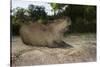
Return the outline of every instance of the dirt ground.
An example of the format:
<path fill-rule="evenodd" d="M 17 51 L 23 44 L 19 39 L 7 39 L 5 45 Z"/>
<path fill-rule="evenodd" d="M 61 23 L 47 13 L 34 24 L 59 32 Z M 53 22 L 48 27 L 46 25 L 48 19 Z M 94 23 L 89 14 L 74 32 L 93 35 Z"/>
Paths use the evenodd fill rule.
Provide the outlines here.
<path fill-rule="evenodd" d="M 69 63 L 84 62 L 92 62 L 96 61 L 96 34 L 92 33 L 86 33 L 84 34 L 72 34 L 65 37 L 64 40 L 65 42 L 73 46 L 72 48 L 56 48 L 40 47 L 36 47 L 28 46 L 22 43 L 21 38 L 17 36 L 13 36 L 12 39 L 12 45 L 10 46 L 12 46 L 11 50 L 12 48 L 11 54 L 12 54 L 11 58 L 12 62 L 11 64 L 14 66 L 25 66 L 36 65 L 51 64 L 56 64 Z"/>

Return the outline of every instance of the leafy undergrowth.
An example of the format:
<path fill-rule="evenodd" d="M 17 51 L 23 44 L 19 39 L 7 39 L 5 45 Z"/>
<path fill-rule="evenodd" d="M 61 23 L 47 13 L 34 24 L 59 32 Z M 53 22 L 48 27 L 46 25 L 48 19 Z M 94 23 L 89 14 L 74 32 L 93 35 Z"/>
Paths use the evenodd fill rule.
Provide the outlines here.
<path fill-rule="evenodd" d="M 26 66 L 33 65 L 52 64 L 68 63 L 84 62 L 91 62 L 96 61 L 96 34 L 91 34 L 93 33 L 86 34 L 87 33 L 83 34 L 71 34 L 65 37 L 64 40 L 64 41 L 74 47 L 68 48 L 56 48 L 40 47 L 34 47 L 28 46 L 22 43 L 21 39 L 19 38 L 21 37 L 13 37 L 12 40 L 12 57 L 11 55 L 12 59 L 11 58 L 12 62 L 12 65 L 15 66 L 24 66 L 28 65 Z"/>

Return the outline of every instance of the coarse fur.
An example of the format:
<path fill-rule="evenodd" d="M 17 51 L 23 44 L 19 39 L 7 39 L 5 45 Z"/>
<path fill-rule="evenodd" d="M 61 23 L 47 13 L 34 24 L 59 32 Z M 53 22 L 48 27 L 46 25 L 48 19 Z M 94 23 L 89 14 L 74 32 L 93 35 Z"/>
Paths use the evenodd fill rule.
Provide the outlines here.
<path fill-rule="evenodd" d="M 58 19 L 54 20 L 54 22 L 46 25 L 39 23 L 32 23 L 27 25 L 23 25 L 20 29 L 20 35 L 22 39 L 23 42 L 28 45 L 36 46 L 40 46 L 45 47 L 43 46 L 50 47 L 64 47 L 68 46 L 63 40 L 62 42 L 63 34 L 67 28 L 71 23 L 69 20 L 69 18 L 66 18 L 65 17 Z"/>

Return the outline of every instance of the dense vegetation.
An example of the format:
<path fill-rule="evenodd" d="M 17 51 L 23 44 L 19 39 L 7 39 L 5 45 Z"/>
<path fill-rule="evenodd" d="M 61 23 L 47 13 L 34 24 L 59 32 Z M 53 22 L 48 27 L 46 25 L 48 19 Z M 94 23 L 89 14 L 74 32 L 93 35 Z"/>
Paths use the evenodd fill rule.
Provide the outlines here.
<path fill-rule="evenodd" d="M 52 20 L 56 18 L 63 17 L 61 16 L 66 16 L 70 17 L 72 21 L 72 25 L 70 26 L 70 30 L 67 32 L 96 32 L 96 6 L 80 5 L 63 4 L 54 3 L 50 3 L 50 4 L 52 8 L 53 13 L 54 11 L 54 15 L 48 15 L 45 10 L 45 7 L 41 6 L 32 5 L 32 4 L 28 6 L 28 8 L 27 9 L 19 7 L 16 8 L 11 10 L 11 30 L 12 28 L 11 33 L 14 35 L 18 35 L 19 33 L 19 29 L 22 24 L 28 24 L 31 20 L 32 22 L 39 21 L 43 23 L 43 24 L 50 23 L 47 21 Z"/>

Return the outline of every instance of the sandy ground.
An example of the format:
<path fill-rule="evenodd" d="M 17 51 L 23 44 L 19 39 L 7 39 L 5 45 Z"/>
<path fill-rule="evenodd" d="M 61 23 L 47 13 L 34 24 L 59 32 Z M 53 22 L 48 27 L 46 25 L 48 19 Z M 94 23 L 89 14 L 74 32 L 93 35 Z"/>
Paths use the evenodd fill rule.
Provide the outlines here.
<path fill-rule="evenodd" d="M 12 59 L 11 58 L 12 62 L 12 65 L 15 66 L 24 66 L 37 65 L 50 64 L 54 64 L 69 63 L 84 62 L 91 62 L 96 61 L 96 34 L 90 34 L 92 33 L 88 34 L 90 33 L 86 34 L 72 34 L 65 37 L 64 40 L 65 42 L 73 46 L 72 48 L 56 48 L 40 47 L 36 47 L 28 46 L 22 43 L 22 42 L 20 38 L 21 37 L 15 36 L 12 38 L 12 57 L 11 55 Z"/>

